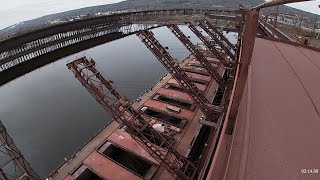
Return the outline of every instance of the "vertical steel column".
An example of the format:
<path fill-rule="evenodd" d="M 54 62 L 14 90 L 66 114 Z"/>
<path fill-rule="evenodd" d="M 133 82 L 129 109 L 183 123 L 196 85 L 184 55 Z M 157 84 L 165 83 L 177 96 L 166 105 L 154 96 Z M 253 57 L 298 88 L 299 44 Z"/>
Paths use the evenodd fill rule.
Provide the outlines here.
<path fill-rule="evenodd" d="M 226 85 L 223 79 L 217 71 L 210 63 L 206 58 L 196 47 L 181 31 L 178 26 L 174 24 L 169 24 L 171 25 L 167 25 L 167 26 L 171 31 L 183 44 L 195 57 L 208 72 L 212 78 L 214 78 L 218 83 L 221 88 L 224 89 Z"/>
<path fill-rule="evenodd" d="M 216 127 L 218 119 L 216 115 L 221 113 L 222 109 L 221 107 L 210 104 L 209 102 L 203 94 L 189 78 L 184 71 L 179 65 L 160 43 L 154 37 L 152 32 L 148 31 L 141 31 L 137 33 L 137 34 L 140 39 L 165 67 L 173 77 L 188 94 L 191 98 L 197 107 L 200 108 L 206 117 L 206 121 L 201 122 L 207 125 Z"/>
<path fill-rule="evenodd" d="M 29 178 L 37 180 L 40 180 L 40 178 L 31 167 L 30 165 L 25 159 L 14 143 L 12 139 L 9 135 L 1 121 L 0 122 L 0 140 L 1 142 L 0 149 L 1 162 L 5 162 L 0 164 L 0 178 L 5 180 L 10 179 L 18 179 Z"/>
<path fill-rule="evenodd" d="M 182 179 L 193 179 L 197 172 L 197 166 L 194 164 L 176 150 L 172 145 L 161 133 L 157 131 L 149 124 L 150 119 L 148 121 L 141 116 L 141 111 L 136 111 L 131 105 L 128 99 L 119 92 L 113 84 L 112 81 L 103 76 L 101 72 L 95 67 L 95 61 L 89 60 L 85 56 L 79 59 L 67 64 L 67 67 L 74 73 L 76 77 L 81 83 L 91 94 L 103 108 L 111 114 L 114 120 L 115 120 L 126 126 L 128 132 L 146 151 L 171 173 Z"/>
<path fill-rule="evenodd" d="M 279 11 L 279 6 L 276 6 L 276 15 L 275 24 L 275 28 L 277 28 L 278 19 Z"/>

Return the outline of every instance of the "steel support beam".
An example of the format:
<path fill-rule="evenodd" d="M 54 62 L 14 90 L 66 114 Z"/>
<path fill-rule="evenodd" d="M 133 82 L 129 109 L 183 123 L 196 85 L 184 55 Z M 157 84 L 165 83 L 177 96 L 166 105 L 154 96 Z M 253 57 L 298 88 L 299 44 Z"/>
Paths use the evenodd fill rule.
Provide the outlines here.
<path fill-rule="evenodd" d="M 7 180 L 8 178 L 5 173 L 4 173 L 2 169 L 0 169 L 0 179 L 3 180 Z"/>
<path fill-rule="evenodd" d="M 213 30 L 214 32 L 215 33 L 219 36 L 220 40 L 224 41 L 227 45 L 235 51 L 237 51 L 237 48 L 231 43 L 230 42 L 218 29 L 207 20 L 204 20 L 204 22 L 212 32 Z"/>
<path fill-rule="evenodd" d="M 221 88 L 223 89 L 226 87 L 226 83 L 217 71 L 210 63 L 206 58 L 196 47 L 182 32 L 177 25 L 173 24 L 169 24 L 171 25 L 167 25 L 167 26 L 171 31 L 183 44 L 195 57 L 208 72 L 212 78 L 214 78 Z"/>
<path fill-rule="evenodd" d="M 210 25 L 209 21 L 206 20 L 202 22 L 199 22 L 199 26 L 214 40 L 215 40 L 220 47 L 228 54 L 233 61 L 235 60 L 235 54 L 232 52 L 231 51 L 232 49 L 235 53 L 236 51 L 236 49 L 224 35 L 217 29 L 211 24 Z"/>
<path fill-rule="evenodd" d="M 209 125 L 213 127 L 217 127 L 218 115 L 221 113 L 222 109 L 221 107 L 212 105 L 209 102 L 200 90 L 196 86 L 192 80 L 187 76 L 185 72 L 167 51 L 155 38 L 152 32 L 148 31 L 141 31 L 137 33 L 137 34 L 140 39 L 165 67 L 173 77 L 188 94 L 191 98 L 197 107 L 201 109 L 205 116 L 206 125 Z"/>
<path fill-rule="evenodd" d="M 1 141 L 0 150 L 1 163 L 0 166 L 0 176 L 1 180 L 14 179 L 19 179 L 30 178 L 36 180 L 40 180 L 40 178 L 25 159 L 14 143 L 12 139 L 9 135 L 5 127 L 0 120 L 0 143 Z"/>
<path fill-rule="evenodd" d="M 228 67 L 232 67 L 232 63 L 225 58 L 214 46 L 215 45 L 212 45 L 196 27 L 190 23 L 186 23 L 190 30 L 205 44 L 208 48 L 220 61 L 224 66 L 230 68 Z"/>
<path fill-rule="evenodd" d="M 133 138 L 154 158 L 171 173 L 175 176 L 176 175 L 182 179 L 193 179 L 197 173 L 197 169 L 196 165 L 185 157 L 173 147 L 172 143 L 167 140 L 162 134 L 154 129 L 149 123 L 150 119 L 143 117 L 141 111 L 136 111 L 131 105 L 128 99 L 119 92 L 113 84 L 112 81 L 103 76 L 101 72 L 95 67 L 95 62 L 84 57 L 67 64 L 67 67 L 74 73 L 76 77 L 81 83 L 91 94 L 104 109 L 112 115 L 113 119 L 126 126 L 126 129 Z"/>

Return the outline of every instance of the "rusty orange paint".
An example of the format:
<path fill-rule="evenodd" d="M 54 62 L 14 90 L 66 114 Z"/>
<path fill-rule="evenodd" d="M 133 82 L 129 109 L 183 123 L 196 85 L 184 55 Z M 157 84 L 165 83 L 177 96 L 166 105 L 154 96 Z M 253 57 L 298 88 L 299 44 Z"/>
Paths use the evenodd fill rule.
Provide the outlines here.
<path fill-rule="evenodd" d="M 157 165 L 159 165 L 159 163 L 147 152 L 126 132 L 123 131 L 119 129 L 117 129 L 114 133 L 109 136 L 108 139 L 109 140 L 123 147 L 132 152 L 141 156 Z"/>
<path fill-rule="evenodd" d="M 85 159 L 83 163 L 87 166 L 94 172 L 101 177 L 105 179 L 110 179 L 119 180 L 124 179 L 137 180 L 141 180 L 142 178 L 132 173 L 126 169 L 112 161 L 100 154 L 96 152 L 93 152 Z"/>
<path fill-rule="evenodd" d="M 206 87 L 205 85 L 197 83 L 195 83 L 195 84 L 200 91 L 205 91 Z M 168 84 L 174 84 L 180 86 L 178 82 L 174 79 L 170 79 L 168 82 Z"/>
<path fill-rule="evenodd" d="M 176 113 L 167 109 L 166 106 L 171 105 L 169 104 L 158 101 L 150 99 L 144 103 L 144 106 L 149 107 L 153 108 L 151 109 L 156 109 L 161 112 L 163 112 L 169 115 L 176 116 L 174 117 L 179 117 L 181 119 L 191 119 L 189 118 L 193 117 L 194 112 L 189 110 L 183 109 L 181 108 L 180 112 L 178 113 Z"/>
<path fill-rule="evenodd" d="M 185 101 L 192 103 L 192 100 L 188 94 L 186 93 L 174 90 L 162 88 L 161 88 L 155 93 L 159 93 L 159 94 L 175 98 L 184 100 Z"/>

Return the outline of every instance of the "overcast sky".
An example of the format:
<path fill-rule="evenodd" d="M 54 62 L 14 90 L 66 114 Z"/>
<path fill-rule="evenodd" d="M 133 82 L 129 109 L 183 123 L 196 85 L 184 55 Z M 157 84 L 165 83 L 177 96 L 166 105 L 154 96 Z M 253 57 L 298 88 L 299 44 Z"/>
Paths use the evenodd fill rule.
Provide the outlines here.
<path fill-rule="evenodd" d="M 315 0 L 313 1 L 306 2 L 294 3 L 287 5 L 291 7 L 292 7 L 306 11 L 313 13 L 318 14 L 320 15 L 320 8 L 317 6 L 320 5 L 320 0 Z"/>
<path fill-rule="evenodd" d="M 108 4 L 119 2 L 124 0 L 0 0 L 0 12 L 1 16 L 0 21 L 0 29 L 7 27 L 16 23 L 37 18 L 43 16 L 47 15 L 66 11 L 86 7 L 99 5 Z"/>
<path fill-rule="evenodd" d="M 51 14 L 80 8 L 84 7 L 100 5 L 114 3 L 122 1 L 123 0 L 0 0 L 0 12 L 1 16 L 0 21 L 0 29 L 4 28 L 17 23 L 20 22 L 37 18 L 43 16 Z M 320 0 L 315 1 L 291 4 L 290 6 L 311 12 L 315 13 L 320 14 L 320 10 L 317 6 L 320 4 Z"/>

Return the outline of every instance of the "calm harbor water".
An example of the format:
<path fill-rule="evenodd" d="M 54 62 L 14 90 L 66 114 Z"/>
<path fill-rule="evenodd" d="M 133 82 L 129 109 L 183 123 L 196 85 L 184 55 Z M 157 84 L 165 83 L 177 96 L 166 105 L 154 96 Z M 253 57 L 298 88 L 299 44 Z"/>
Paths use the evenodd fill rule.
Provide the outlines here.
<path fill-rule="evenodd" d="M 4 123 L 15 142 L 26 158 L 37 172 L 44 178 L 54 169 L 63 163 L 63 158 L 71 155 L 97 132 L 110 122 L 110 117 L 99 105 L 66 67 L 65 64 L 78 57 L 85 55 L 92 57 L 107 76 L 114 81 L 120 90 L 129 98 L 133 100 L 140 96 L 162 76 L 167 72 L 153 55 L 135 35 L 128 37 L 92 48 L 62 59 L 36 70 L 0 87 L 0 120 Z M 180 61 L 190 54 L 166 27 L 152 30 L 164 46 L 168 46 L 171 54 Z M 199 41 L 191 31 L 185 27 L 181 28 L 191 39 L 195 43 Z"/>

